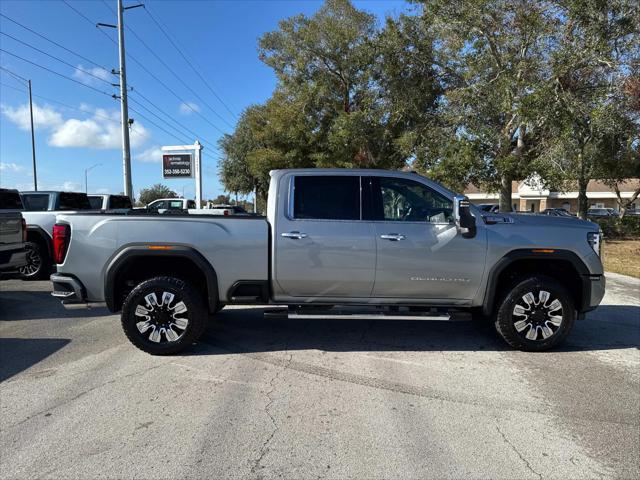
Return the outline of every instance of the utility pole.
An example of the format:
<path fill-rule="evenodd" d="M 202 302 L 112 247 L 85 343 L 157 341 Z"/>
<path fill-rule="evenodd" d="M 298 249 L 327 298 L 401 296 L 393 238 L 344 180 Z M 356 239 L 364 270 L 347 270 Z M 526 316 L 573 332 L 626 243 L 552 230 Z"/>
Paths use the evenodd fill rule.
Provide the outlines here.
<path fill-rule="evenodd" d="M 30 113 L 31 136 L 32 150 L 33 175 L 34 187 L 34 191 L 38 191 L 37 184 L 37 173 L 36 164 L 35 141 L 34 131 L 33 114 L 32 91 L 31 80 L 28 80 L 29 99 Z"/>
<path fill-rule="evenodd" d="M 131 162 L 130 149 L 129 126 L 126 78 L 126 65 L 124 38 L 124 21 L 123 16 L 124 10 L 122 0 L 117 0 L 118 26 L 119 50 L 119 68 L 121 111 L 123 162 L 124 194 L 130 198 L 133 204 L 133 191 L 131 175 Z"/>

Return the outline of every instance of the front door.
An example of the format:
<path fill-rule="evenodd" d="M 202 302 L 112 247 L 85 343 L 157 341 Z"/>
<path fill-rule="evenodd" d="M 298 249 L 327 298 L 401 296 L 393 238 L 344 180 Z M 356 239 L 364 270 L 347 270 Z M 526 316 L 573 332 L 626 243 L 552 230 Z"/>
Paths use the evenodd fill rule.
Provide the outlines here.
<path fill-rule="evenodd" d="M 474 297 L 479 287 L 484 270 L 486 250 L 485 230 L 479 227 L 475 238 L 465 238 L 459 234 L 453 221 L 453 201 L 418 180 L 394 177 L 371 177 L 363 179 L 370 189 L 377 248 L 376 278 L 373 293 L 373 297 L 392 297 L 418 299 L 449 299 L 468 300 Z"/>
<path fill-rule="evenodd" d="M 274 277 L 283 295 L 297 297 L 369 297 L 374 284 L 376 247 L 372 222 L 361 221 L 360 176 L 301 174 L 290 178 L 289 194 L 294 198 L 289 203 L 289 211 L 278 219 L 274 239 L 275 244 Z"/>

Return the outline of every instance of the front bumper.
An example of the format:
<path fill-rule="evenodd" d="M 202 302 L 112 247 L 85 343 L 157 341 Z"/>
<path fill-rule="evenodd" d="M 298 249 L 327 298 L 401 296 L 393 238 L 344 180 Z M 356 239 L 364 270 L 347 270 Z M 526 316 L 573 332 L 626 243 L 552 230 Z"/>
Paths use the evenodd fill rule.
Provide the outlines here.
<path fill-rule="evenodd" d="M 102 307 L 106 305 L 104 302 L 88 302 L 86 296 L 86 290 L 80 281 L 76 278 L 71 276 L 59 274 L 52 274 L 50 277 L 53 287 L 52 296 L 59 298 L 66 309 L 74 309 L 85 308 Z"/>
<path fill-rule="evenodd" d="M 596 308 L 601 302 L 605 294 L 606 284 L 606 279 L 604 275 L 593 275 L 589 277 L 591 286 L 590 290 L 589 301 L 589 305 L 590 309 Z"/>

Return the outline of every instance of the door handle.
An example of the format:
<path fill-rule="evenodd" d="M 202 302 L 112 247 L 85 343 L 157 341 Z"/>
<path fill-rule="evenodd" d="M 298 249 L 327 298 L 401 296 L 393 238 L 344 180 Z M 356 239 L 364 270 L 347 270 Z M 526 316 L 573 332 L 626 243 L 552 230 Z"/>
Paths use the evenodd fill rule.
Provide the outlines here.
<path fill-rule="evenodd" d="M 287 232 L 281 233 L 281 236 L 285 238 L 296 239 L 302 239 L 307 237 L 307 233 L 302 233 L 295 231 L 291 232 Z"/>
<path fill-rule="evenodd" d="M 396 241 L 405 240 L 406 236 L 402 234 L 390 233 L 392 234 L 386 234 L 380 235 L 380 238 L 392 241 Z"/>

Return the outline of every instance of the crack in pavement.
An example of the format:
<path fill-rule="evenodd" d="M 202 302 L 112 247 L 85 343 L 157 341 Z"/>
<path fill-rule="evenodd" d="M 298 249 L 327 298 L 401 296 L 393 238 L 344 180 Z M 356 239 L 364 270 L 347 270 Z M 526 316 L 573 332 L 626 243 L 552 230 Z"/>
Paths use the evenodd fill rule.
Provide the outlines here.
<path fill-rule="evenodd" d="M 541 479 L 542 475 L 533 469 L 530 463 L 520 452 L 507 438 L 505 434 L 500 429 L 498 424 L 496 424 L 496 429 L 499 433 L 506 444 L 510 446 L 510 447 L 518 456 L 525 464 L 530 471 Z"/>
<path fill-rule="evenodd" d="M 270 413 L 270 408 L 274 401 L 272 395 L 275 390 L 275 383 L 281 373 L 288 369 L 292 359 L 292 354 L 289 352 L 289 358 L 280 370 L 279 368 L 269 382 L 270 390 L 265 395 L 268 400 L 264 408 L 264 412 L 269 418 L 273 426 L 273 429 L 270 434 L 263 443 L 260 448 L 258 457 L 255 461 L 250 471 L 254 475 L 256 474 L 256 470 L 260 467 L 260 464 L 268 451 L 268 446 L 271 441 L 279 429 L 275 417 Z M 259 473 L 256 478 L 262 478 Z"/>

